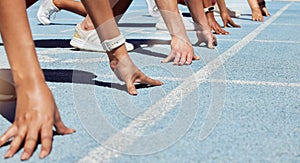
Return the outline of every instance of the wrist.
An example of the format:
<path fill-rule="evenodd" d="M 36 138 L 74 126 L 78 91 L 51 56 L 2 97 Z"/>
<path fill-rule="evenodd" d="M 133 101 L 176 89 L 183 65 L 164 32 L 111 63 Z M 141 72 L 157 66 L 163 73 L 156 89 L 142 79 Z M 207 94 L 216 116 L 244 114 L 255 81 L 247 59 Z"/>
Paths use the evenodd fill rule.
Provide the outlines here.
<path fill-rule="evenodd" d="M 205 13 L 214 12 L 215 8 L 214 6 L 210 6 L 205 8 L 204 7 L 204 11 Z"/>
<path fill-rule="evenodd" d="M 42 71 L 26 71 L 28 72 L 13 71 L 13 77 L 16 88 L 17 88 L 22 85 L 36 85 L 40 83 L 45 83 L 45 78 Z"/>

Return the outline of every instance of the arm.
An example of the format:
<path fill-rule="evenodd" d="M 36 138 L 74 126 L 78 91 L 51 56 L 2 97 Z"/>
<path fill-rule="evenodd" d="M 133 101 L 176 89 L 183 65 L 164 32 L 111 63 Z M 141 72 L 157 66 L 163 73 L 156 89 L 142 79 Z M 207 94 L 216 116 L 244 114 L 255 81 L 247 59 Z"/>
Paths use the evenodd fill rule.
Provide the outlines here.
<path fill-rule="evenodd" d="M 212 33 L 207 20 L 204 12 L 203 1 L 201 0 L 186 0 L 186 3 L 191 13 L 192 17 L 194 21 L 198 26 L 197 34 L 198 40 L 199 41 L 195 44 L 199 44 L 203 42 L 206 43 L 209 48 L 213 48 L 217 45 L 217 41 L 215 36 Z"/>
<path fill-rule="evenodd" d="M 218 8 L 219 6 L 221 16 L 224 26 L 224 27 L 228 27 L 229 24 L 230 26 L 239 28 L 241 27 L 237 24 L 235 24 L 229 15 L 228 12 L 226 5 L 225 0 L 217 0 Z"/>
<path fill-rule="evenodd" d="M 198 60 L 200 58 L 194 54 L 194 51 L 186 32 L 184 25 L 182 21 L 181 15 L 179 14 L 177 0 L 156 0 L 157 5 L 163 18 L 171 36 L 171 51 L 167 58 L 166 58 L 161 62 L 168 62 L 172 60 L 174 60 L 174 64 L 179 65 L 187 64 L 191 64 L 193 59 L 194 60 Z"/>
<path fill-rule="evenodd" d="M 214 30 L 216 34 L 229 34 L 229 32 L 225 31 L 218 23 L 215 19 L 214 14 L 214 12 L 212 11 L 205 13 L 207 17 L 208 23 L 212 30 Z M 212 6 L 212 1 L 210 0 L 203 0 L 204 9 L 205 8 Z"/>
<path fill-rule="evenodd" d="M 12 71 L 16 88 L 17 100 L 17 104 L 15 118 L 14 122 L 10 128 L 0 137 L 0 146 L 7 142 L 11 138 L 13 138 L 10 147 L 5 156 L 7 158 L 12 157 L 17 151 L 24 141 L 24 150 L 21 156 L 22 161 L 30 158 L 37 144 L 38 138 L 41 138 L 42 147 L 40 155 L 40 159 L 46 157 L 50 152 L 52 144 L 52 140 L 53 134 L 52 127 L 55 126 L 58 133 L 63 134 L 73 133 L 74 130 L 66 127 L 62 122 L 52 94 L 46 83 L 37 58 L 26 13 L 26 6 L 25 1 L 14 0 L 0 1 L 0 29 L 2 37 Z"/>
<path fill-rule="evenodd" d="M 132 95 L 136 95 L 137 93 L 134 83 L 138 82 L 153 85 L 162 85 L 161 81 L 154 80 L 148 77 L 141 72 L 134 64 L 131 60 L 124 44 L 112 50 L 107 52 L 110 62 L 110 66 L 113 71 L 118 78 L 126 83 L 127 88 L 128 92 Z M 102 42 L 106 40 L 110 40 L 119 36 L 120 32 L 115 21 L 113 14 L 112 8 L 115 4 L 110 3 L 109 0 L 81 0 L 87 10 L 88 14 L 92 20 L 99 37 Z"/>

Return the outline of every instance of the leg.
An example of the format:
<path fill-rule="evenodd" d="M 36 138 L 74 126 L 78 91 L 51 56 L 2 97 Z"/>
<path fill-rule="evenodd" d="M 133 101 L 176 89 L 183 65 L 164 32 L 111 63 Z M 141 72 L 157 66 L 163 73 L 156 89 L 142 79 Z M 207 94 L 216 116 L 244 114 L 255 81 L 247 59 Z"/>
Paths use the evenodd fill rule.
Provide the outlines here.
<path fill-rule="evenodd" d="M 93 24 L 89 16 L 85 16 L 87 17 L 81 23 L 77 24 L 76 28 L 75 29 L 74 35 L 70 43 L 73 47 L 77 48 L 77 49 L 90 51 L 105 52 L 105 51 L 100 43 L 100 41 L 98 37 Z M 111 2 L 111 4 L 115 4 L 113 6 L 113 14 L 115 18 L 116 21 L 118 22 L 126 11 L 130 4 L 131 4 L 132 0 L 124 0 L 116 2 Z M 134 50 L 134 46 L 131 44 L 126 42 L 125 44 L 127 51 L 131 51 Z"/>
<path fill-rule="evenodd" d="M 25 142 L 24 147 L 24 151 L 21 156 L 21 160 L 26 160 L 30 158 L 37 143 L 39 137 L 41 138 L 42 148 L 40 155 L 40 159 L 46 157 L 50 152 L 52 144 L 52 126 L 55 126 L 58 132 L 62 134 L 66 134 L 74 132 L 74 130 L 67 128 L 62 122 L 52 94 L 45 81 L 43 73 L 38 62 L 30 29 L 26 11 L 26 6 L 25 1 L 14 0 L 0 1 L 0 31 L 12 71 L 16 88 L 17 100 L 17 105 L 14 124 L 0 137 L 0 146 L 7 142 L 10 138 L 14 138 L 7 153 L 5 155 L 6 158 L 12 157 L 16 153 L 23 141 Z"/>
<path fill-rule="evenodd" d="M 50 16 L 55 13 L 62 9 L 78 14 L 82 16 L 86 16 L 87 15 L 85 9 L 82 4 L 82 3 L 77 1 L 71 0 L 41 0 L 39 10 L 38 8 L 37 16 L 38 20 L 43 24 L 46 25 L 50 24 Z"/>
<path fill-rule="evenodd" d="M 82 16 L 86 16 L 87 14 L 85 9 L 81 2 L 72 0 L 53 0 L 53 4 L 59 9 L 62 10 L 66 10 L 77 14 Z"/>

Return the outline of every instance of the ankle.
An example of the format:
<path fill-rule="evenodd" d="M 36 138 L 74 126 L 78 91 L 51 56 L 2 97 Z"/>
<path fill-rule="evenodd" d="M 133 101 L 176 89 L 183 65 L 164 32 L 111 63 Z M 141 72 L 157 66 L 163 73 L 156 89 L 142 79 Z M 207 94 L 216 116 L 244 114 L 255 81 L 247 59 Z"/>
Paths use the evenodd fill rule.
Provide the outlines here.
<path fill-rule="evenodd" d="M 95 29 L 93 25 L 93 24 L 88 23 L 84 22 L 83 22 L 79 24 L 81 25 L 80 26 L 82 30 L 87 31 L 94 30 Z"/>

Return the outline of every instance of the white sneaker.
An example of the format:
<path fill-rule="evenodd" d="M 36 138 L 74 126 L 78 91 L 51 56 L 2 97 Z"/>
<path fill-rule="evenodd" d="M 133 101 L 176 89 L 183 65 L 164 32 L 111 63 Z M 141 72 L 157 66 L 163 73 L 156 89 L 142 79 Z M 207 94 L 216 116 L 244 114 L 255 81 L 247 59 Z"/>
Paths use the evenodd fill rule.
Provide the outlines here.
<path fill-rule="evenodd" d="M 156 4 L 154 0 L 146 0 L 148 7 L 149 14 L 153 17 L 159 17 L 160 15 L 160 13 Z"/>
<path fill-rule="evenodd" d="M 72 40 L 70 41 L 70 45 L 81 50 L 91 51 L 102 52 L 106 52 L 103 48 L 101 44 L 101 42 L 95 29 L 93 30 L 86 31 L 81 28 L 80 24 L 77 24 Z M 127 49 L 127 51 L 131 51 L 135 49 L 134 48 L 133 44 L 126 42 L 125 41 L 125 45 Z"/>
<path fill-rule="evenodd" d="M 185 27 L 187 31 L 194 31 L 196 30 L 196 26 L 194 22 L 191 21 L 187 18 L 182 16 L 182 19 Z M 156 24 L 156 29 L 159 30 L 168 30 L 166 25 L 162 17 L 160 17 L 159 19 L 158 17 L 158 22 Z"/>
<path fill-rule="evenodd" d="M 230 17 L 237 18 L 241 16 L 240 12 L 239 11 L 228 8 L 227 9 L 228 13 Z M 215 5 L 215 12 L 219 14 L 220 14 L 220 10 L 218 6 L 219 5 Z"/>
<path fill-rule="evenodd" d="M 58 12 L 60 10 L 53 4 L 53 0 L 41 0 L 40 2 L 40 6 L 37 13 L 37 19 L 40 20 L 38 21 L 44 25 L 49 25 L 51 23 L 50 18 L 51 15 Z"/>

